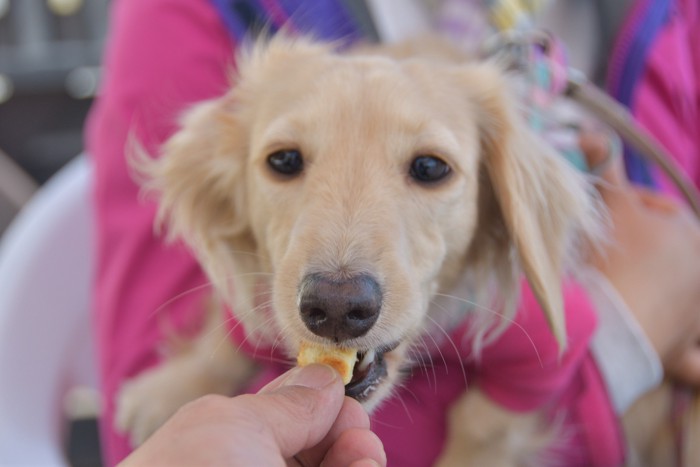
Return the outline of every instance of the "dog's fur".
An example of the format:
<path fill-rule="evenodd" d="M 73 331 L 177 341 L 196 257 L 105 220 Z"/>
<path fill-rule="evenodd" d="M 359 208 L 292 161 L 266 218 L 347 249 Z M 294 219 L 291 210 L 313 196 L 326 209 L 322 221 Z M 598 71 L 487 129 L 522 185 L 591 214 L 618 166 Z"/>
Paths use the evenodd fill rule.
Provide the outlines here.
<path fill-rule="evenodd" d="M 436 294 L 448 292 L 467 277 L 471 290 L 497 294 L 507 314 L 514 310 L 520 272 L 526 275 L 560 344 L 565 345 L 560 281 L 572 254 L 600 234 L 599 206 L 590 183 L 526 127 L 502 70 L 492 63 L 455 63 L 452 54 L 399 58 L 397 53 L 372 51 L 339 54 L 326 45 L 307 40 L 277 37 L 248 48 L 238 59 L 238 73 L 228 95 L 193 107 L 182 120 L 182 129 L 168 141 L 159 160 L 139 159 L 136 163 L 148 189 L 159 195 L 161 221 L 166 221 L 170 237 L 184 239 L 192 248 L 212 282 L 219 298 L 235 312 L 251 339 L 282 345 L 293 358 L 301 340 L 323 341 L 308 330 L 300 318 L 298 299 L 301 280 L 312 272 L 343 279 L 362 273 L 374 277 L 383 291 L 380 318 L 367 334 L 342 344 L 366 350 L 399 343 L 386 357 L 389 376 L 366 403 L 370 409 L 389 394 L 407 360 L 405 351 L 438 320 L 443 326 L 463 317 L 427 317 Z M 232 393 L 250 376 L 254 365 L 228 343 L 220 319 L 214 319 L 191 350 L 129 382 L 120 395 L 117 423 L 139 443 L 183 403 L 209 392 Z M 441 460 L 443 466 L 488 460 L 487 465 L 515 465 L 534 458 L 554 437 L 536 415 L 515 415 L 495 406 L 473 389 L 456 406 L 451 419 L 451 436 Z M 434 155 L 448 163 L 452 171 L 445 179 L 426 185 L 409 176 L 412 159 L 422 155 Z M 282 149 L 299 150 L 304 158 L 303 172 L 287 178 L 269 169 L 267 155 Z M 482 333 L 499 325 L 485 318 L 479 325 Z M 484 417 L 458 417 L 462 411 L 483 413 Z M 482 441 L 498 432 L 502 441 Z M 479 431 L 469 426 L 469 420 L 479 420 Z M 517 436 L 502 436 L 505 427 Z M 261 290 L 272 298 L 260 300 Z M 493 296 L 481 296 L 487 305 Z"/>

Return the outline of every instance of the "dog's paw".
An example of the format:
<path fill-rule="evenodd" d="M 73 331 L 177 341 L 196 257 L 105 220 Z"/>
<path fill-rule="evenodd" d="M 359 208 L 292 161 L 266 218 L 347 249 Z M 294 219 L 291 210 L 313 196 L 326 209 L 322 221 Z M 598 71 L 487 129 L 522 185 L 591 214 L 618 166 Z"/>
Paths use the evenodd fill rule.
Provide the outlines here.
<path fill-rule="evenodd" d="M 119 392 L 116 402 L 115 426 L 118 431 L 128 435 L 131 444 L 135 447 L 140 445 L 163 424 L 181 407 L 191 401 L 209 393 L 209 388 L 200 381 L 187 377 L 187 373 L 175 362 L 171 362 L 147 371 L 124 384 Z"/>

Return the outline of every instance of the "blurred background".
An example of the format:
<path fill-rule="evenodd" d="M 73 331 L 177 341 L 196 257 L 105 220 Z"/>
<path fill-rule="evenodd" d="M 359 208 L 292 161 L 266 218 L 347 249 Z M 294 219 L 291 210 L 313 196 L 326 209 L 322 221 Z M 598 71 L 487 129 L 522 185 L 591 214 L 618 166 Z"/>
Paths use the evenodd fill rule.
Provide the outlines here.
<path fill-rule="evenodd" d="M 11 220 L 41 185 L 83 150 L 83 124 L 98 87 L 109 0 L 0 0 L 0 239 Z M 68 405 L 72 417 L 65 449 L 71 465 L 78 466 L 99 466 L 100 461 L 94 414 L 89 394 L 82 399 L 78 393 Z"/>
<path fill-rule="evenodd" d="M 0 0 L 0 234 L 20 204 L 26 199 L 31 190 L 40 185 L 83 149 L 82 126 L 99 82 L 101 56 L 106 28 L 108 0 Z"/>

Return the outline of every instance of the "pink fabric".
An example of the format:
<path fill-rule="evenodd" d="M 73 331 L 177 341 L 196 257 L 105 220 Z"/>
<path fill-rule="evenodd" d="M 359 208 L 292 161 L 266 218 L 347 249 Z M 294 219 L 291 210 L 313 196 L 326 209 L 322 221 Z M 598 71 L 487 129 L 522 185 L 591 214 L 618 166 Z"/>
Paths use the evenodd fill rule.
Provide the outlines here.
<path fill-rule="evenodd" d="M 98 273 L 95 285 L 95 322 L 105 406 L 102 436 L 106 464 L 113 465 L 130 451 L 127 441 L 112 430 L 115 393 L 122 381 L 159 361 L 158 346 L 170 326 L 179 329 L 197 326 L 206 279 L 187 250 L 182 245 L 164 246 L 152 234 L 154 205 L 140 202 L 125 162 L 123 150 L 130 130 L 153 151 L 172 132 L 178 115 L 188 104 L 220 94 L 227 86 L 226 73 L 232 58 L 233 45 L 210 4 L 202 0 L 118 0 L 114 2 L 103 92 L 90 117 L 87 147 L 94 158 L 96 170 L 95 206 L 98 238 Z M 472 358 L 465 343 L 457 353 L 450 343 L 443 344 L 430 369 L 416 368 L 404 386 L 373 416 L 373 427 L 385 443 L 391 466 L 429 465 L 443 446 L 446 408 L 469 386 L 477 384 L 493 399 L 517 412 L 543 406 L 554 417 L 561 417 L 569 436 L 557 452 L 568 459 L 565 465 L 616 465 L 621 459 L 622 449 L 617 426 L 599 374 L 586 348 L 595 325 L 594 314 L 581 291 L 573 286 L 566 295 L 570 348 L 560 359 L 533 297 L 526 290 L 516 326 L 510 327 L 496 344 L 486 349 L 479 363 Z M 677 97 L 666 99 L 651 111 L 639 111 L 640 120 L 676 154 L 681 164 L 700 182 L 698 162 L 698 54 L 673 57 L 686 65 L 677 71 L 667 53 L 686 54 L 683 42 L 692 39 L 698 44 L 697 8 L 692 0 L 683 2 L 687 17 L 695 21 L 687 26 L 680 16 L 652 54 L 648 83 L 640 89 L 637 101 L 654 102 L 659 89 Z M 272 365 L 259 384 L 282 370 Z M 451 338 L 459 344 L 463 336 L 457 331 Z"/>
<path fill-rule="evenodd" d="M 522 301 L 514 325 L 510 326 L 495 344 L 485 349 L 480 360 L 473 368 L 478 386 L 497 403 L 516 412 L 544 409 L 551 419 L 561 423 L 559 441 L 550 454 L 556 465 L 579 466 L 609 466 L 622 464 L 624 446 L 616 416 L 607 395 L 606 388 L 588 348 L 596 327 L 596 315 L 583 289 L 573 283 L 565 287 L 565 303 L 567 330 L 567 351 L 560 355 L 555 339 L 549 330 L 543 314 L 531 290 L 525 285 L 522 290 Z"/>
<path fill-rule="evenodd" d="M 654 41 L 649 52 L 645 72 L 635 92 L 632 108 L 634 114 L 640 125 L 654 135 L 673 156 L 681 169 L 688 175 L 695 185 L 700 188 L 700 4 L 696 0 L 677 0 L 676 5 L 672 10 L 670 20 Z M 667 192 L 678 195 L 678 190 L 658 171 L 662 189 Z"/>
<path fill-rule="evenodd" d="M 101 95 L 89 121 L 87 147 L 95 162 L 95 213 L 97 221 L 97 273 L 94 298 L 95 322 L 105 411 L 101 424 L 105 461 L 112 466 L 130 450 L 126 440 L 112 429 L 115 392 L 123 380 L 158 362 L 158 343 L 170 327 L 190 326 L 199 308 L 206 279 L 190 254 L 181 245 L 165 246 L 153 235 L 154 204 L 139 201 L 137 186 L 132 181 L 124 156 L 124 147 L 130 132 L 153 149 L 172 132 L 179 112 L 190 103 L 221 94 L 225 88 L 227 67 L 232 61 L 232 44 L 217 15 L 206 1 L 176 0 L 120 0 L 113 2 L 109 45 L 106 51 L 104 80 Z"/>

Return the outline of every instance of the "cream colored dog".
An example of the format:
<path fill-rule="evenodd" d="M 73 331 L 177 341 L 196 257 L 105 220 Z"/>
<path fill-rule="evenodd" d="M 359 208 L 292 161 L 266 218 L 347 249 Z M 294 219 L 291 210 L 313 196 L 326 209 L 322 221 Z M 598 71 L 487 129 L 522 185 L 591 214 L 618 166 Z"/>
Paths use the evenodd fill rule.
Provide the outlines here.
<path fill-rule="evenodd" d="M 438 324 L 447 327 L 464 316 L 436 315 L 431 303 L 438 295 L 466 285 L 488 305 L 496 292 L 512 315 L 519 288 L 517 277 L 524 272 L 560 342 L 565 346 L 560 280 L 574 253 L 600 234 L 599 204 L 590 183 L 526 127 L 501 69 L 490 63 L 456 63 L 450 55 L 405 57 L 378 52 L 334 53 L 329 45 L 278 37 L 255 46 L 238 57 L 238 77 L 227 95 L 191 108 L 157 160 L 140 157 L 136 164 L 147 179 L 147 188 L 159 195 L 161 221 L 167 221 L 170 237 L 181 237 L 191 246 L 214 285 L 218 299 L 231 308 L 252 339 L 282 345 L 293 358 L 302 341 L 357 349 L 359 362 L 346 392 L 371 408 L 388 396 L 408 363 L 407 349 Z M 215 313 L 210 326 L 190 350 L 128 383 L 120 395 L 117 422 L 139 444 L 183 403 L 211 392 L 233 394 L 253 372 L 251 360 L 228 343 L 222 313 Z M 495 406 L 474 388 L 454 410 L 482 414 L 453 422 L 442 464 L 516 465 L 526 461 L 549 443 L 552 435 L 535 415 L 516 415 Z M 515 438 L 503 436 L 485 450 L 481 440 L 507 429 L 522 434 Z M 488 316 L 482 322 L 484 332 L 497 324 Z M 268 290 L 270 301 L 255 299 Z M 479 431 L 468 425 L 479 419 Z"/>

